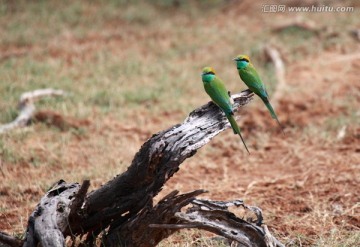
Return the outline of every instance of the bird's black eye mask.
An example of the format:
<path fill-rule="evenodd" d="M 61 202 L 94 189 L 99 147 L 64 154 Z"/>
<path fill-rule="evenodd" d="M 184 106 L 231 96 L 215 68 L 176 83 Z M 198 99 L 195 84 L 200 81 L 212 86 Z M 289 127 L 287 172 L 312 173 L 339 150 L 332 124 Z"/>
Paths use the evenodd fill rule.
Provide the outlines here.
<path fill-rule="evenodd" d="M 245 58 L 240 58 L 242 59 L 237 59 L 234 61 L 244 61 L 249 62 L 249 60 Z"/>
<path fill-rule="evenodd" d="M 215 75 L 215 73 L 211 71 L 207 72 L 204 74 L 206 75 L 210 74 Z"/>

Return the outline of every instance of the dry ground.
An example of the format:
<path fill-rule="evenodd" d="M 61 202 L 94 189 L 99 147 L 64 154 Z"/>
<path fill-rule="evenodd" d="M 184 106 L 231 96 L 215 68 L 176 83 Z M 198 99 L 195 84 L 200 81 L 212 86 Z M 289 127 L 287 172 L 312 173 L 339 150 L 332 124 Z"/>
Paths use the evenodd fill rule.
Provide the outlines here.
<path fill-rule="evenodd" d="M 159 198 L 174 189 L 184 192 L 201 188 L 208 190 L 207 198 L 225 200 L 243 198 L 247 204 L 262 207 L 267 226 L 288 246 L 356 246 L 360 241 L 360 129 L 360 50 L 359 41 L 350 36 L 349 31 L 360 27 L 358 20 L 360 5 L 355 1 L 340 2 L 355 7 L 354 13 L 262 13 L 260 4 L 253 5 L 248 1 L 224 3 L 220 1 L 194 3 L 186 1 L 178 7 L 172 6 L 173 1 L 156 1 L 156 5 L 139 2 L 131 4 L 110 2 L 106 4 L 95 2 L 91 4 L 81 1 L 69 4 L 50 1 L 13 4 L 5 1 L 1 2 L 0 32 L 7 34 L 0 38 L 0 105 L 2 122 L 10 121 L 16 114 L 16 102 L 22 92 L 37 88 L 48 87 L 60 88 L 73 93 L 69 98 L 42 100 L 38 105 L 40 110 L 51 110 L 78 124 L 81 128 L 62 130 L 38 122 L 24 129 L 0 137 L 0 230 L 19 235 L 25 231 L 29 215 L 45 191 L 57 180 L 80 181 L 90 178 L 93 190 L 125 169 L 138 149 L 152 134 L 182 121 L 191 110 L 209 101 L 203 90 L 199 74 L 203 66 L 212 65 L 234 93 L 244 88 L 230 59 L 238 53 L 249 53 L 268 85 L 271 96 L 276 90 L 281 90 L 281 99 L 274 103 L 280 120 L 286 128 L 283 136 L 258 98 L 242 109 L 240 123 L 251 152 L 248 156 L 237 137 L 228 131 L 219 135 L 193 157 L 182 164 L 180 171 L 167 183 Z M 262 48 L 266 44 L 271 44 L 278 48 L 286 62 L 286 87 L 277 89 L 273 66 L 263 57 Z M 205 233 L 194 231 L 183 231 L 162 242 L 162 246 L 216 246 Z M 316 32 L 294 28 L 274 33 L 272 28 L 299 17 L 315 23 Z M 285 1 L 286 4 L 300 4 L 294 1 Z"/>

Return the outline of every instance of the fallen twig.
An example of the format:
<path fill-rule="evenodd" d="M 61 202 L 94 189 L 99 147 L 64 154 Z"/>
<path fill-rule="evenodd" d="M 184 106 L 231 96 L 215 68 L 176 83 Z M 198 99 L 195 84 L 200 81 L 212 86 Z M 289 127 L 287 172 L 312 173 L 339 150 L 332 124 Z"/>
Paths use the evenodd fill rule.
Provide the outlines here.
<path fill-rule="evenodd" d="M 277 84 L 275 92 L 273 95 L 271 100 L 274 107 L 276 107 L 277 104 L 283 95 L 285 88 L 286 90 L 285 70 L 285 66 L 280 54 L 280 52 L 275 48 L 271 46 L 267 45 L 264 49 L 265 53 L 270 59 L 274 64 L 277 81 Z"/>
<path fill-rule="evenodd" d="M 7 132 L 13 129 L 27 126 L 29 124 L 33 117 L 36 109 L 34 104 L 37 100 L 46 96 L 63 96 L 67 94 L 62 90 L 57 90 L 49 88 L 47 89 L 40 89 L 29 92 L 26 92 L 21 95 L 18 106 L 19 108 L 19 114 L 15 120 L 9 123 L 0 126 L 0 134 Z"/>

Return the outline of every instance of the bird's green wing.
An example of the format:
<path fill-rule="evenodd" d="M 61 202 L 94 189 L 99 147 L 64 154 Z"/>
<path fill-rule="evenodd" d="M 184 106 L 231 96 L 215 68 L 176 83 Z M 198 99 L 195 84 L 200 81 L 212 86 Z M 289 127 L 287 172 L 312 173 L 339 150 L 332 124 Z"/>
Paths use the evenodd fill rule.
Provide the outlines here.
<path fill-rule="evenodd" d="M 256 70 L 252 65 L 253 64 L 249 64 L 249 66 L 239 71 L 239 74 L 241 78 L 244 82 L 249 88 L 249 89 L 262 98 L 268 98 L 268 95 L 265 86 Z"/>
<path fill-rule="evenodd" d="M 240 129 L 233 116 L 232 106 L 228 92 L 226 89 L 224 84 L 220 78 L 216 77 L 210 82 L 205 82 L 204 85 L 205 90 L 209 96 L 210 96 L 214 103 L 218 105 L 224 112 L 226 116 L 229 121 L 234 133 L 239 135 L 248 153 L 250 154 L 245 142 L 241 134 Z"/>
<path fill-rule="evenodd" d="M 211 98 L 226 114 L 230 114 L 232 111 L 232 106 L 230 100 L 230 98 L 224 84 L 220 78 L 216 77 L 209 83 L 205 83 L 204 86 L 206 91 Z"/>
<path fill-rule="evenodd" d="M 239 71 L 240 77 L 249 88 L 252 91 L 260 97 L 266 106 L 270 113 L 272 117 L 273 118 L 277 121 L 282 130 L 284 130 L 283 129 L 280 123 L 274 110 L 269 101 L 269 97 L 264 84 L 261 79 L 256 70 L 251 63 L 249 66 L 244 69 L 240 70 Z"/>

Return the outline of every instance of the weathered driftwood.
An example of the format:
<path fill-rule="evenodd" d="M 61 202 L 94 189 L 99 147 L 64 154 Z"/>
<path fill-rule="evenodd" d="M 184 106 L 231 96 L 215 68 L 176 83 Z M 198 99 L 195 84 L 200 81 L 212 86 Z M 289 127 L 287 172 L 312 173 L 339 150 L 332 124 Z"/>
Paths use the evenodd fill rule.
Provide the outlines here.
<path fill-rule="evenodd" d="M 267 235 L 264 229 L 259 227 L 260 220 L 254 223 L 238 219 L 226 209 L 229 204 L 194 199 L 204 191 L 196 191 L 182 195 L 172 192 L 153 208 L 153 197 L 157 195 L 167 180 L 178 170 L 181 163 L 186 159 L 194 155 L 198 149 L 206 144 L 215 136 L 230 126 L 221 110 L 214 103 L 209 103 L 193 111 L 184 122 L 152 136 L 139 150 L 127 171 L 108 182 L 100 188 L 88 194 L 89 181 L 85 181 L 82 186 L 78 184 L 67 184 L 62 180 L 44 196 L 30 218 L 26 236 L 24 240 L 24 246 L 35 246 L 40 243 L 44 246 L 64 246 L 64 240 L 65 236 L 77 237 L 86 235 L 81 241 L 88 246 L 93 246 L 96 238 L 101 237 L 102 246 L 154 246 L 162 239 L 175 232 L 179 228 L 165 229 L 153 226 L 173 224 L 178 227 L 182 225 L 187 227 L 192 226 L 212 231 L 234 240 L 241 241 L 234 236 L 230 229 L 234 229 L 243 236 L 242 241 L 254 241 L 259 244 L 253 246 L 270 246 L 276 241 L 266 242 Z M 235 111 L 250 101 L 252 97 L 251 92 L 247 90 L 237 95 L 233 95 Z M 194 207 L 185 213 L 181 213 L 181 208 L 190 203 Z M 194 221 L 192 214 L 196 214 L 204 220 L 202 224 Z M 221 226 L 216 224 L 217 219 L 210 216 L 212 215 L 222 221 Z M 211 209 L 204 212 L 204 207 Z"/>
<path fill-rule="evenodd" d="M 261 210 L 256 207 L 248 207 L 240 200 L 226 202 L 195 199 L 194 196 L 206 192 L 202 190 L 198 190 L 193 192 L 181 195 L 177 195 L 177 191 L 172 192 L 162 200 L 154 207 L 145 207 L 143 211 L 129 222 L 121 226 L 121 236 L 106 237 L 104 240 L 105 246 L 115 246 L 121 241 L 121 246 L 154 246 L 160 241 L 179 229 L 188 228 L 194 228 L 203 229 L 225 237 L 236 242 L 241 246 L 257 247 L 276 246 L 284 246 L 279 242 L 268 232 L 262 226 L 262 217 Z M 255 222 L 252 220 L 246 220 L 239 218 L 227 209 L 232 206 L 243 207 L 247 210 L 253 211 L 257 218 Z M 181 208 L 191 203 L 192 207 L 187 209 L 186 212 L 180 212 Z M 161 222 L 155 224 L 152 222 Z"/>
<path fill-rule="evenodd" d="M 24 127 L 29 124 L 29 123 L 32 119 L 36 109 L 34 103 L 41 98 L 45 97 L 46 96 L 64 96 L 67 94 L 63 91 L 49 88 L 47 89 L 40 89 L 29 92 L 23 93 L 20 97 L 20 99 L 18 105 L 19 110 L 19 114 L 15 120 L 9 123 L 2 125 L 0 125 L 0 134 L 4 133 L 16 128 L 23 127 Z"/>
<path fill-rule="evenodd" d="M 125 223 L 117 227 L 118 234 L 113 234 L 105 236 L 103 240 L 104 246 L 154 246 L 161 241 L 173 233 L 180 229 L 168 229 L 161 227 L 153 227 L 154 223 L 168 224 L 173 225 L 179 224 L 182 221 L 178 218 L 174 216 L 177 212 L 180 212 L 181 208 L 189 204 L 194 198 L 196 196 L 205 192 L 202 190 L 197 190 L 186 194 L 178 195 L 178 191 L 174 191 L 165 197 L 154 207 L 150 204 L 144 207 L 141 212 L 133 217 Z"/>
<path fill-rule="evenodd" d="M 275 238 L 270 234 L 266 226 L 261 224 L 263 219 L 261 210 L 259 208 L 252 206 L 246 206 L 242 200 L 226 201 L 215 201 L 194 199 L 190 202 L 193 206 L 184 212 L 178 212 L 174 215 L 180 220 L 180 224 L 170 224 L 166 225 L 162 224 L 153 224 L 149 227 L 174 229 L 193 228 L 203 229 L 225 237 L 236 242 L 240 246 L 258 247 L 275 246 L 284 246 Z M 229 211 L 229 207 L 242 207 L 246 210 L 251 211 L 256 216 L 256 220 L 252 219 L 253 218 L 243 219 L 236 216 L 236 215 Z"/>
<path fill-rule="evenodd" d="M 37 246 L 39 242 L 44 247 L 65 246 L 64 233 L 68 226 L 68 221 L 67 221 L 71 208 L 71 203 L 76 201 L 73 200 L 79 189 L 80 185 L 78 184 L 67 184 L 62 179 L 51 188 L 41 200 L 36 209 L 31 215 L 28 222 L 28 226 L 25 239 L 26 239 L 23 246 L 28 247 Z"/>
<path fill-rule="evenodd" d="M 179 165 L 186 159 L 194 155 L 198 149 L 207 143 L 215 136 L 230 126 L 223 113 L 214 103 L 210 102 L 209 103 L 193 111 L 184 122 L 152 136 L 141 148 L 134 158 L 131 165 L 127 171 L 110 181 L 99 189 L 89 194 L 85 201 L 86 218 L 81 228 L 86 231 L 91 229 L 96 233 L 100 231 L 99 225 L 119 224 L 129 219 L 141 209 L 158 194 L 165 182 L 179 169 Z M 233 96 L 235 102 L 234 109 L 235 110 L 249 102 L 253 96 L 248 90 L 241 93 Z M 115 232 L 113 229 L 109 234 Z"/>

